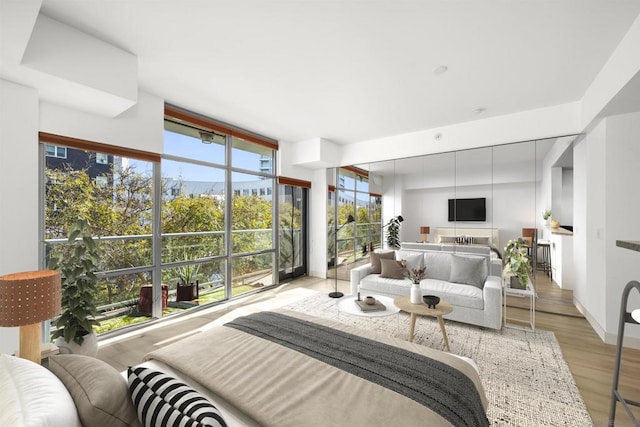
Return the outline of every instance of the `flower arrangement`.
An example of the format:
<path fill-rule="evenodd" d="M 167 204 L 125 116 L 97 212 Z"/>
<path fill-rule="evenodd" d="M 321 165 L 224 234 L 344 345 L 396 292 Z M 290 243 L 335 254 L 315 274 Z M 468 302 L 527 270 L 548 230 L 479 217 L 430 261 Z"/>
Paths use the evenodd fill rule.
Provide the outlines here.
<path fill-rule="evenodd" d="M 420 281 L 425 277 L 426 273 L 427 267 L 415 268 L 410 268 L 406 267 L 406 262 L 402 261 L 405 271 L 404 275 L 414 284 L 420 284 Z"/>

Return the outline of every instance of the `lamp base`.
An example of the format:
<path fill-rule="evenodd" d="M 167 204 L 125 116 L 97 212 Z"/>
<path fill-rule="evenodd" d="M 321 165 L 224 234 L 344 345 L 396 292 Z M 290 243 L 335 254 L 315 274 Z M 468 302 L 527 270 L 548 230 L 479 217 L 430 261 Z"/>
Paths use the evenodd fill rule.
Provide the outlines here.
<path fill-rule="evenodd" d="M 335 291 L 337 292 L 332 292 L 327 295 L 332 298 L 340 298 L 344 296 L 345 295 L 341 292 L 339 292 Z"/>

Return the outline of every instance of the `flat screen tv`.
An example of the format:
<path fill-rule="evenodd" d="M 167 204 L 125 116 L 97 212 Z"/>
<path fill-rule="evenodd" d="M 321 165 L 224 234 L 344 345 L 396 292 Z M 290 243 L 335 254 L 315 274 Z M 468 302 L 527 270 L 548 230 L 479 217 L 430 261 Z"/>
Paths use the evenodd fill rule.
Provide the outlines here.
<path fill-rule="evenodd" d="M 455 221 L 486 221 L 486 198 L 469 198 L 465 199 L 449 199 L 448 204 L 448 221 L 452 222 Z"/>

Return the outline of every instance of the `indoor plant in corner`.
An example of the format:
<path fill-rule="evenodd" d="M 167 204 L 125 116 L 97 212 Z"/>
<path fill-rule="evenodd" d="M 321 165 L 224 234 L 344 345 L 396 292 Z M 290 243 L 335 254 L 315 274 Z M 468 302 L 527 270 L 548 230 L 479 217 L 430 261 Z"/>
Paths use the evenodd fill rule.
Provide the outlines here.
<path fill-rule="evenodd" d="M 532 271 L 530 261 L 528 254 L 527 244 L 525 240 L 521 238 L 509 240 L 504 250 L 503 259 L 504 264 L 503 275 L 504 280 L 508 277 L 510 278 L 510 288 L 526 289 L 526 285 L 529 281 L 529 275 Z"/>
<path fill-rule="evenodd" d="M 95 357 L 97 353 L 97 339 L 92 326 L 100 323 L 95 318 L 97 311 L 95 304 L 98 279 L 96 275 L 97 265 L 100 259 L 100 249 L 88 231 L 88 223 L 84 220 L 79 220 L 70 227 L 67 243 L 64 250 L 52 254 L 47 268 L 60 271 L 62 280 L 62 313 L 58 319 L 54 321 L 56 329 L 52 334 L 52 338 L 62 353 L 71 353 L 88 355 Z"/>
<path fill-rule="evenodd" d="M 386 236 L 387 247 L 395 249 L 399 249 L 401 245 L 400 242 L 399 231 L 400 233 L 400 225 L 403 220 L 403 217 L 399 215 L 399 216 L 392 218 L 387 225 Z"/>

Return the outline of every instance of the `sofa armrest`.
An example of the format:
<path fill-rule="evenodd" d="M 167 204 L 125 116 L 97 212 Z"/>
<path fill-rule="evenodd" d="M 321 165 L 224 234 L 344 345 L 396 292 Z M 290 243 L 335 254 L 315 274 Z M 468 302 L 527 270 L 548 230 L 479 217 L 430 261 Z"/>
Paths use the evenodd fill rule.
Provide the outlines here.
<path fill-rule="evenodd" d="M 502 275 L 502 269 L 503 265 L 502 263 L 502 259 L 491 259 L 490 263 L 490 267 L 489 276 L 494 276 L 501 277 Z"/>
<path fill-rule="evenodd" d="M 503 294 L 502 283 L 501 277 L 495 276 L 488 276 L 485 282 L 483 290 L 483 295 L 484 301 L 485 309 L 486 311 L 489 305 L 490 310 L 497 310 L 501 311 Z"/>
<path fill-rule="evenodd" d="M 357 292 L 357 287 L 361 280 L 368 275 L 371 274 L 371 265 L 368 263 L 352 269 L 351 268 L 350 277 L 351 292 L 354 296 Z"/>

